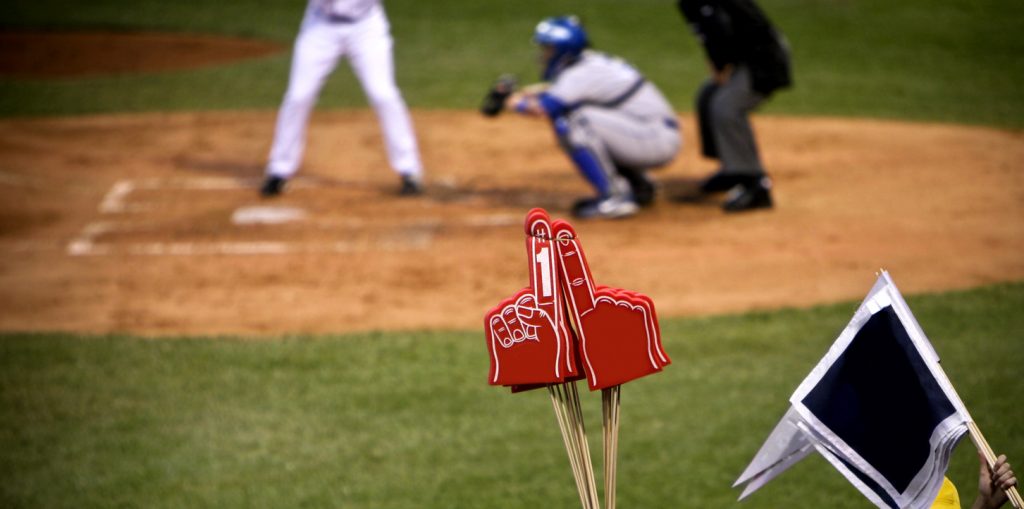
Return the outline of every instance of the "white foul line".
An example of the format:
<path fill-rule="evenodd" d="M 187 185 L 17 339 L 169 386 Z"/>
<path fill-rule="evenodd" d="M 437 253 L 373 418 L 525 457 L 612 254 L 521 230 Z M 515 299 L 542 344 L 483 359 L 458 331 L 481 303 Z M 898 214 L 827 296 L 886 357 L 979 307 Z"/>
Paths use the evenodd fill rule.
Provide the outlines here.
<path fill-rule="evenodd" d="M 119 213 L 125 211 L 125 199 L 135 188 L 134 182 L 127 180 L 122 180 L 115 183 L 104 197 L 99 207 L 99 212 L 104 214 Z"/>
<path fill-rule="evenodd" d="M 96 237 L 102 234 L 113 230 L 113 224 L 105 222 L 88 223 L 81 233 L 68 244 L 67 251 L 69 255 L 73 256 L 109 254 L 110 250 L 109 246 L 97 246 L 95 242 Z"/>
<path fill-rule="evenodd" d="M 399 224 L 382 224 L 357 218 L 348 218 L 342 222 L 345 227 L 379 234 L 375 238 L 329 242 L 242 241 L 234 242 L 166 242 L 120 243 L 98 241 L 102 235 L 112 233 L 126 233 L 132 230 L 130 225 L 104 221 L 88 223 L 79 234 L 67 244 L 66 253 L 71 256 L 96 256 L 120 254 L 151 256 L 248 255 L 277 255 L 299 253 L 345 253 L 375 251 L 399 251 L 424 250 L 430 247 L 438 231 L 445 226 L 494 227 L 514 225 L 520 221 L 519 217 L 508 214 L 470 216 L 447 222 L 439 218 L 422 217 Z M 175 189 L 194 190 L 236 190 L 257 188 L 260 179 L 247 179 L 212 177 L 164 179 L 159 178 L 125 179 L 115 182 L 99 203 L 98 210 L 103 215 L 132 213 L 151 210 L 146 204 L 130 204 L 127 199 L 134 191 Z M 296 182 L 294 187 L 316 187 L 311 184 Z"/>

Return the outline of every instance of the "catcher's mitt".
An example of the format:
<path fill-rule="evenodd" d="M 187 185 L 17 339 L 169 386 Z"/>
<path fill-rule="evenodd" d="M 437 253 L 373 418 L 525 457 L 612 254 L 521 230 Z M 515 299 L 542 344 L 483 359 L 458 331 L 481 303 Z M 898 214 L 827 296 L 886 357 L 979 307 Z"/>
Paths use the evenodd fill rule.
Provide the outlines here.
<path fill-rule="evenodd" d="M 480 108 L 481 113 L 486 116 L 493 117 L 498 115 L 503 111 L 507 97 L 513 93 L 517 87 L 517 78 L 512 75 L 506 74 L 499 77 L 486 94 Z"/>

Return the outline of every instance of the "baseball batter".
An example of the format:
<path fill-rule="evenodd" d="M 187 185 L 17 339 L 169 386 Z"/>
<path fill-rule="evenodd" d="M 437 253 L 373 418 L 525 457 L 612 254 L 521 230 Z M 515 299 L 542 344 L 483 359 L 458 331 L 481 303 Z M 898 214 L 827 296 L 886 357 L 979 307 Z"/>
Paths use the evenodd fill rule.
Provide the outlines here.
<path fill-rule="evenodd" d="M 281 193 L 285 184 L 297 171 L 303 156 L 308 121 L 319 94 L 329 74 L 335 69 L 340 58 L 346 57 L 379 119 L 390 165 L 401 177 L 401 195 L 412 195 L 422 193 L 422 168 L 412 123 L 405 103 L 395 82 L 390 25 L 380 0 L 310 0 L 295 43 L 288 87 L 278 114 L 274 138 L 261 192 L 262 196 L 273 196 Z"/>
<path fill-rule="evenodd" d="M 619 218 L 635 214 L 639 207 L 653 202 L 655 187 L 645 171 L 668 164 L 680 150 L 681 138 L 675 112 L 660 91 L 635 68 L 622 59 L 591 49 L 587 33 L 575 16 L 545 18 L 535 28 L 534 39 L 542 51 L 543 78 L 547 85 L 529 87 L 508 97 L 505 106 L 522 114 L 548 117 L 563 149 L 583 176 L 596 189 L 596 196 L 578 201 L 572 212 L 579 218 Z"/>

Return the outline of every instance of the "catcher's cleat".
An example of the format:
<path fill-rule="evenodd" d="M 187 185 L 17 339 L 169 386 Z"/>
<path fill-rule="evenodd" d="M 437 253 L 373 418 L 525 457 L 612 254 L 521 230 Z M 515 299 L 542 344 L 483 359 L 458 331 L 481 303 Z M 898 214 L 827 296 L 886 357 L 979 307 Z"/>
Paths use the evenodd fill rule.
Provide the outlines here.
<path fill-rule="evenodd" d="M 423 184 L 418 176 L 410 175 L 402 175 L 401 180 L 401 184 L 399 192 L 400 196 L 415 196 L 423 193 Z"/>
<path fill-rule="evenodd" d="M 773 207 L 773 201 L 771 195 L 771 180 L 767 177 L 762 177 L 747 183 L 738 185 L 729 192 L 722 207 L 725 212 L 740 212 Z"/>
<path fill-rule="evenodd" d="M 273 197 L 281 194 L 287 180 L 284 178 L 278 176 L 270 175 L 265 180 L 260 189 L 261 196 L 266 197 Z"/>
<path fill-rule="evenodd" d="M 604 197 L 584 199 L 577 201 L 572 208 L 572 214 L 581 219 L 615 219 L 628 217 L 636 214 L 639 210 L 639 206 L 632 198 L 612 196 L 610 197 Z"/>

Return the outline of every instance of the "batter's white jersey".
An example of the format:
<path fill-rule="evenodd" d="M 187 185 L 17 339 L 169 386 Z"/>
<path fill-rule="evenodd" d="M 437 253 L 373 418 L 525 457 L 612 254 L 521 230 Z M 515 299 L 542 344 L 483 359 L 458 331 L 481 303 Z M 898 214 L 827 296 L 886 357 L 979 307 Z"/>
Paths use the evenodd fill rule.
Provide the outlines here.
<path fill-rule="evenodd" d="M 362 19 L 370 10 L 380 4 L 380 0 L 311 0 L 311 3 L 314 8 L 327 15 L 352 20 Z"/>
<path fill-rule="evenodd" d="M 417 144 L 407 107 L 395 82 L 392 50 L 393 42 L 387 17 L 379 0 L 310 0 L 295 44 L 288 88 L 278 115 L 267 171 L 268 175 L 289 178 L 297 171 L 303 156 L 308 120 L 322 87 L 341 57 L 346 57 L 379 119 L 391 167 L 399 174 L 419 178 L 422 171 Z"/>

